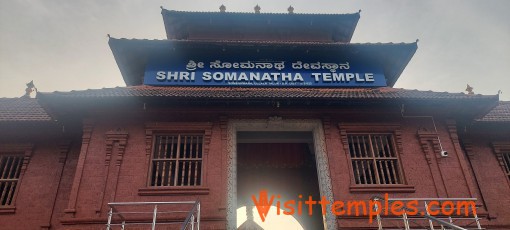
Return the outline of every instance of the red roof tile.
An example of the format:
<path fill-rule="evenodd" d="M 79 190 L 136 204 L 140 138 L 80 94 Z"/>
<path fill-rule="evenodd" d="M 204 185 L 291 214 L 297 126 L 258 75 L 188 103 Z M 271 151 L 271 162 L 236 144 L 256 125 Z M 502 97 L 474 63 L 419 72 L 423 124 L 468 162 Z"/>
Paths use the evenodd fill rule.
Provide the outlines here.
<path fill-rule="evenodd" d="M 495 107 L 488 113 L 483 117 L 482 118 L 477 120 L 477 121 L 486 122 L 510 122 L 510 101 L 500 101 L 498 106 Z"/>
<path fill-rule="evenodd" d="M 0 98 L 0 122 L 23 121 L 51 121 L 51 118 L 41 106 L 36 99 L 28 98 Z"/>
<path fill-rule="evenodd" d="M 191 87 L 177 86 L 159 87 L 141 85 L 137 86 L 96 89 L 91 89 L 79 91 L 44 93 L 39 93 L 38 96 L 62 97 L 71 98 L 119 97 L 166 97 L 196 99 L 202 98 L 219 99 L 325 99 L 432 99 L 479 99 L 484 98 L 497 100 L 498 95 L 469 95 L 462 93 L 455 93 L 424 91 L 401 89 L 387 87 L 373 88 L 259 88 L 237 87 Z"/>

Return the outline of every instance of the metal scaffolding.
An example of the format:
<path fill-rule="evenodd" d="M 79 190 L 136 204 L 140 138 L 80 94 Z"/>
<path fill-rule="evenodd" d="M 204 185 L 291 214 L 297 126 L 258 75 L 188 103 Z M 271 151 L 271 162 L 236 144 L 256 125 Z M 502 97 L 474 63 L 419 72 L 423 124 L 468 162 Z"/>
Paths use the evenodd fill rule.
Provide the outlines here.
<path fill-rule="evenodd" d="M 156 230 L 157 226 L 166 225 L 176 225 L 176 230 L 180 224 L 180 230 L 200 230 L 200 200 L 195 201 L 160 202 L 120 202 L 108 203 L 110 209 L 108 213 L 108 218 L 106 226 L 106 230 L 111 230 L 118 229 L 123 230 L 127 229 L 127 226 L 145 226 L 150 227 L 151 230 Z M 188 206 L 193 206 L 188 210 L 178 210 Z"/>
<path fill-rule="evenodd" d="M 379 202 L 380 206 L 384 201 L 386 204 L 386 209 L 388 209 L 387 205 L 391 205 L 396 202 L 400 202 L 404 203 L 411 202 L 415 202 L 417 208 L 409 209 L 404 206 L 397 209 L 402 215 L 388 215 L 388 212 L 385 212 L 376 204 L 374 208 L 377 214 L 376 218 L 378 227 L 378 230 L 482 230 L 479 218 L 476 211 L 476 198 L 388 198 L 387 200 L 377 197 L 372 200 Z M 444 213 L 451 213 L 449 216 Z M 474 204 L 472 205 L 464 205 L 466 204 Z M 409 215 L 412 211 L 413 215 Z M 385 213 L 385 215 L 380 214 Z"/>

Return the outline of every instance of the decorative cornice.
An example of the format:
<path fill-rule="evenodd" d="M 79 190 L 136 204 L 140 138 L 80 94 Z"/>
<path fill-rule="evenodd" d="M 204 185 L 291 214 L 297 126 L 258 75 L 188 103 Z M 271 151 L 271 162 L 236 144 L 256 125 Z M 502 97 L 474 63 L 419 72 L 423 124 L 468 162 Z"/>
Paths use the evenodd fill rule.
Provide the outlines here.
<path fill-rule="evenodd" d="M 212 123 L 210 122 L 149 122 L 145 124 L 145 126 L 146 130 L 167 131 L 177 131 L 181 130 L 186 131 L 202 131 L 208 128 L 210 129 L 212 127 Z"/>
<path fill-rule="evenodd" d="M 495 152 L 500 153 L 505 150 L 506 150 L 510 151 L 510 141 L 494 141 L 493 143 L 492 141 L 492 146 Z"/>
<path fill-rule="evenodd" d="M 204 142 L 203 147 L 204 155 L 208 155 L 210 147 L 212 133 L 212 129 L 210 128 L 204 130 L 204 136 L 203 140 Z"/>
<path fill-rule="evenodd" d="M 92 120 L 86 120 L 84 121 L 83 122 L 83 128 L 82 141 L 82 145 L 88 145 L 90 141 L 95 122 Z"/>
<path fill-rule="evenodd" d="M 267 122 L 267 127 L 282 127 L 283 125 L 283 121 L 282 117 L 278 116 L 271 116 L 273 117 L 268 117 Z"/>
<path fill-rule="evenodd" d="M 425 130 L 421 129 L 423 130 L 418 130 L 417 135 L 419 139 L 420 144 L 427 160 L 428 164 L 432 164 L 433 163 L 432 158 L 434 157 L 438 157 L 441 151 L 441 148 L 439 144 L 438 137 L 437 133 L 431 131 Z M 432 149 L 429 148 L 432 147 Z"/>
<path fill-rule="evenodd" d="M 63 141 L 58 144 L 59 151 L 59 163 L 63 163 L 65 162 L 67 158 L 67 154 L 69 151 L 71 146 L 71 142 L 69 141 Z"/>
<path fill-rule="evenodd" d="M 106 151 L 105 164 L 107 167 L 110 163 L 111 157 L 111 155 L 116 142 L 117 144 L 117 151 L 118 155 L 116 163 L 118 165 L 120 165 L 122 161 L 124 152 L 125 152 L 125 148 L 127 144 L 127 140 L 129 136 L 127 131 L 123 129 L 119 128 L 116 128 L 118 129 L 108 131 L 105 135 L 106 141 Z"/>
<path fill-rule="evenodd" d="M 473 153 L 473 144 L 471 140 L 469 139 L 463 139 L 463 146 L 467 156 L 468 156 L 470 160 L 476 160 L 476 154 Z"/>
<path fill-rule="evenodd" d="M 452 119 L 448 119 L 446 122 L 447 127 L 451 138 L 455 145 L 459 143 L 459 139 L 457 131 L 456 121 Z"/>
<path fill-rule="evenodd" d="M 219 117 L 220 128 L 221 130 L 221 139 L 224 141 L 226 141 L 228 136 L 227 134 L 228 124 L 228 117 L 223 115 Z"/>
<path fill-rule="evenodd" d="M 340 136 L 342 143 L 342 144 L 344 148 L 344 151 L 347 155 L 349 152 L 349 148 L 347 134 L 347 130 L 343 129 L 339 127 L 340 129 Z"/>
<path fill-rule="evenodd" d="M 331 122 L 331 118 L 328 116 L 323 116 L 322 119 L 323 127 L 324 131 L 324 135 L 326 139 L 330 139 L 331 137 L 331 127 L 332 129 Z"/>
<path fill-rule="evenodd" d="M 34 147 L 35 146 L 31 143 L 9 143 L 5 144 L 0 144 L 0 149 L 4 152 L 22 152 L 26 155 L 24 156 L 31 156 L 32 151 Z"/>

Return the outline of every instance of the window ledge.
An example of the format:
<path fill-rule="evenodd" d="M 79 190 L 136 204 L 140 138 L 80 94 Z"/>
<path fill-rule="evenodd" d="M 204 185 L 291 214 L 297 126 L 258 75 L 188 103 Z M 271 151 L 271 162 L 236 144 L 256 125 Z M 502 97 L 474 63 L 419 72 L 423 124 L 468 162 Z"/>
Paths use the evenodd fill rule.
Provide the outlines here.
<path fill-rule="evenodd" d="M 412 193 L 416 192 L 414 186 L 408 185 L 357 185 L 353 186 L 350 186 L 350 192 L 382 192 L 401 193 Z"/>
<path fill-rule="evenodd" d="M 11 214 L 15 213 L 16 208 L 12 206 L 7 206 L 9 207 L 0 207 L 0 215 L 3 214 Z"/>
<path fill-rule="evenodd" d="M 149 187 L 147 188 L 140 188 L 138 191 L 138 195 L 143 196 L 151 196 L 172 195 L 205 195 L 209 194 L 209 188 L 205 187 Z"/>

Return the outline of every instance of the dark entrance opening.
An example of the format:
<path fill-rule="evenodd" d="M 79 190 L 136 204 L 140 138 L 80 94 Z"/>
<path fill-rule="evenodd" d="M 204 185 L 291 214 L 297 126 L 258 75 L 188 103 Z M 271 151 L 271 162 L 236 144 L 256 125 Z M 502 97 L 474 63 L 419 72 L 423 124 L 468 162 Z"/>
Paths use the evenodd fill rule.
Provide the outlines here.
<path fill-rule="evenodd" d="M 273 194 L 274 198 L 267 220 L 271 218 L 289 218 L 289 214 L 284 216 L 283 211 L 292 211 L 283 204 L 291 199 L 296 202 L 288 204 L 294 208 L 293 216 L 304 229 L 323 229 L 323 217 L 320 205 L 314 205 L 312 216 L 308 214 L 309 209 L 305 202 L 311 196 L 314 201 L 320 200 L 320 196 L 312 133 L 308 132 L 237 132 L 237 207 L 255 207 L 252 198 L 253 194 L 259 200 L 261 191 L 266 189 L 269 200 Z M 248 222 L 251 214 L 256 218 L 260 215 L 255 209 L 253 213 L 248 213 Z M 280 216 L 274 215 L 277 211 L 277 202 L 280 202 Z M 298 202 L 302 202 L 302 214 L 298 213 Z M 279 226 L 274 229 L 291 229 L 287 226 Z"/>

